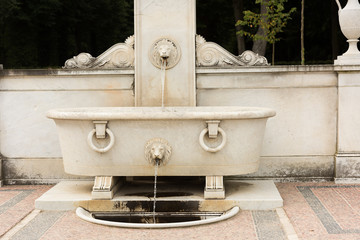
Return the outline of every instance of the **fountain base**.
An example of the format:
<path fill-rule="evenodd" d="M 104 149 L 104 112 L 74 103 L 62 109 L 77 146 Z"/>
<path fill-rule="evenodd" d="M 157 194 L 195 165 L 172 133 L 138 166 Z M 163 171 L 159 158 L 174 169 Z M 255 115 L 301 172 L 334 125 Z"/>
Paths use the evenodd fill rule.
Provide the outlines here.
<path fill-rule="evenodd" d="M 194 212 L 224 212 L 238 205 L 241 210 L 268 210 L 277 208 L 283 206 L 283 201 L 273 181 L 269 180 L 249 180 L 245 181 L 233 180 L 225 180 L 224 185 L 226 188 L 226 195 L 225 199 L 204 199 L 203 182 L 195 183 L 192 181 L 182 181 L 181 185 L 177 181 L 171 182 L 159 180 L 158 185 L 158 190 L 156 204 L 156 212 L 179 212 L 183 211 Z M 93 200 L 91 194 L 93 185 L 93 181 L 62 181 L 48 191 L 35 201 L 35 208 L 42 210 L 63 211 L 74 210 L 79 206 L 91 212 L 151 212 L 153 204 L 153 184 L 152 179 L 141 181 L 127 182 L 115 193 L 113 199 L 109 200 L 103 199 Z"/>

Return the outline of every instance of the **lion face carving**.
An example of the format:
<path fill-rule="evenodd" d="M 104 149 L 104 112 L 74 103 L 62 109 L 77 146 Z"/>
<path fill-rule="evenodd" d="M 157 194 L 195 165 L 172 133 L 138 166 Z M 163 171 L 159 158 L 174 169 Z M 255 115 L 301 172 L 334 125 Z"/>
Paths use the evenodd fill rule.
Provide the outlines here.
<path fill-rule="evenodd" d="M 145 157 L 147 161 L 149 161 L 150 164 L 155 165 L 157 161 L 158 161 L 160 165 L 165 165 L 168 161 L 170 157 L 171 153 L 171 147 L 168 142 L 164 139 L 160 138 L 153 138 L 146 143 L 145 150 Z"/>
<path fill-rule="evenodd" d="M 172 40 L 165 38 L 161 38 L 156 41 L 153 44 L 149 50 L 149 57 L 152 64 L 160 69 L 165 65 L 166 69 L 172 68 L 173 67 L 178 63 L 180 59 L 181 53 L 180 49 L 176 42 Z"/>
<path fill-rule="evenodd" d="M 170 44 L 163 44 L 159 46 L 158 47 L 158 51 L 161 58 L 165 59 L 169 58 L 171 50 L 171 48 Z"/>

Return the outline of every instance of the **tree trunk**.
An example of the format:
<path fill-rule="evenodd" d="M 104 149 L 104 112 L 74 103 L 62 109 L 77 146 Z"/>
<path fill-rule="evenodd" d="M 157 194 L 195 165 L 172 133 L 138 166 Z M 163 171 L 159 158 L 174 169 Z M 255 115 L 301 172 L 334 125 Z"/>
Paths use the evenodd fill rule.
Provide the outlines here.
<path fill-rule="evenodd" d="M 275 41 L 272 45 L 272 65 L 275 65 Z"/>
<path fill-rule="evenodd" d="M 302 0 L 301 5 L 302 6 L 301 9 L 301 65 L 305 65 L 305 54 L 304 37 L 304 9 L 305 5 L 304 5 L 305 0 Z"/>
<path fill-rule="evenodd" d="M 253 46 L 252 51 L 262 56 L 265 56 L 266 51 L 267 41 L 263 39 L 257 39 L 259 40 L 255 40 Z M 267 21 L 267 16 L 266 18 L 267 11 L 266 7 L 268 4 L 269 0 L 263 0 L 263 2 L 261 5 L 260 12 L 262 15 L 263 21 Z M 267 35 L 267 33 L 264 28 L 260 27 L 259 27 L 256 34 L 262 36 L 263 36 L 264 39 Z"/>
<path fill-rule="evenodd" d="M 242 20 L 244 15 L 243 13 L 244 9 L 243 4 L 243 0 L 232 0 L 233 4 L 234 13 L 235 21 L 236 23 L 238 20 Z M 238 53 L 239 55 L 246 50 L 244 37 L 239 35 L 240 34 L 236 34 L 237 43 Z M 236 25 L 236 32 L 237 32 L 243 29 L 243 26 L 238 25 L 237 27 Z"/>

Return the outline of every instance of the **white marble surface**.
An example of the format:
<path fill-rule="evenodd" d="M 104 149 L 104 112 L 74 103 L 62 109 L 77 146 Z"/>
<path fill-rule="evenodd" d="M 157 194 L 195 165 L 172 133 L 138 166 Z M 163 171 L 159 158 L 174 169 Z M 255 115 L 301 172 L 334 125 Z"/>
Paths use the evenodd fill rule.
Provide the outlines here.
<path fill-rule="evenodd" d="M 269 119 L 265 133 L 262 156 L 288 156 L 311 155 L 335 155 L 336 147 L 337 90 L 335 87 L 313 88 L 274 88 L 240 89 L 233 88 L 223 89 L 199 89 L 197 96 L 199 106 L 225 106 L 241 104 L 243 106 L 258 106 L 276 109 L 277 115 L 273 118 Z"/>
<path fill-rule="evenodd" d="M 0 91 L 58 91 L 91 90 L 95 91 L 104 90 L 126 90 L 130 89 L 134 79 L 133 71 L 115 72 L 99 72 L 101 71 L 95 73 L 91 71 L 85 72 L 66 72 L 64 71 L 59 73 L 59 75 L 40 75 L 34 76 L 18 74 L 20 75 L 9 75 L 0 79 Z"/>
<path fill-rule="evenodd" d="M 58 130 L 63 156 L 66 173 L 88 176 L 153 176 L 155 167 L 146 160 L 144 154 L 146 144 L 150 139 L 161 138 L 166 140 L 173 149 L 169 160 L 164 166 L 160 165 L 158 172 L 159 176 L 196 176 L 219 175 L 231 175 L 251 173 L 257 171 L 267 117 L 273 116 L 275 112 L 268 109 L 233 107 L 214 107 L 182 108 L 178 107 L 170 109 L 154 108 L 118 108 L 103 109 L 99 112 L 97 108 L 74 109 L 54 111 L 49 115 L 54 117 Z M 105 148 L 111 139 L 115 142 L 112 148 L 102 154 L 91 149 L 86 140 L 89 134 L 94 128 L 93 120 L 108 120 L 107 127 L 115 135 L 109 139 L 91 140 L 101 148 Z M 215 153 L 203 149 L 199 141 L 201 132 L 207 128 L 207 120 L 219 120 L 222 133 L 212 140 L 205 137 L 204 143 L 210 148 L 215 148 L 227 139 L 224 148 Z"/>
<path fill-rule="evenodd" d="M 60 76 L 52 75 L 47 71 L 37 71 L 35 76 L 21 75 L 22 70 L 19 70 L 20 74 L 8 73 L 8 75 L 0 78 L 0 143 L 0 151 L 6 158 L 43 158 L 62 157 L 61 153 L 56 130 L 54 123 L 50 119 L 46 118 L 46 113 L 49 109 L 64 107 L 73 107 L 134 106 L 134 101 L 133 92 L 131 86 L 133 78 L 126 74 L 122 75 L 102 74 L 97 72 L 89 71 L 87 76 L 84 76 L 84 71 L 72 76 L 69 72 L 63 71 Z"/>
<path fill-rule="evenodd" d="M 54 124 L 51 119 L 46 118 L 46 113 L 51 109 L 61 107 L 87 107 L 92 106 L 96 107 L 105 106 L 114 106 L 129 105 L 133 104 L 132 91 L 107 90 L 103 91 L 99 91 L 8 91 L 0 92 L 0 102 L 1 116 L 0 127 L 1 131 L 0 136 L 0 152 L 5 156 L 9 158 L 21 158 L 58 157 L 62 157 L 58 140 L 58 135 Z"/>
<path fill-rule="evenodd" d="M 260 169 L 255 173 L 249 175 L 252 177 L 264 177 L 281 179 L 286 177 L 302 179 L 310 178 L 317 179 L 326 179 L 330 180 L 333 175 L 335 169 L 334 162 L 334 156 L 332 155 L 327 156 L 321 155 L 305 155 L 301 156 L 281 156 L 265 157 L 261 157 L 260 162 Z"/>
<path fill-rule="evenodd" d="M 360 72 L 353 72 L 339 71 L 338 110 L 338 151 L 336 157 L 336 167 L 335 178 L 337 183 L 346 182 L 357 182 L 360 177 L 360 138 L 359 133 L 360 111 L 360 107 L 359 103 L 360 99 Z"/>
<path fill-rule="evenodd" d="M 160 69 L 150 63 L 149 56 L 153 43 L 160 38 L 167 38 L 176 42 L 181 50 L 181 58 L 177 65 L 166 71 L 165 96 L 165 106 L 195 106 L 195 36 L 196 30 L 195 7 L 195 0 L 135 0 L 135 60 L 136 82 L 136 106 L 161 106 L 161 92 Z"/>
<path fill-rule="evenodd" d="M 41 210 L 66 211 L 70 210 L 74 210 L 78 207 L 77 202 L 82 201 L 91 200 L 91 194 L 93 185 L 93 181 L 62 181 L 42 195 L 42 196 L 35 200 L 35 208 Z"/>
<path fill-rule="evenodd" d="M 198 106 L 232 106 L 236 105 L 268 107 L 276 110 L 277 114 L 274 118 L 269 119 L 265 134 L 262 156 L 274 157 L 306 156 L 319 156 L 334 155 L 336 150 L 337 118 L 337 77 L 333 66 L 276 66 L 260 68 L 256 67 L 236 69 L 197 69 L 197 100 Z"/>
<path fill-rule="evenodd" d="M 360 83 L 359 66 L 341 66 L 321 65 L 319 66 L 286 66 L 252 67 L 230 69 L 208 69 L 200 68 L 196 69 L 198 80 L 198 103 L 205 106 L 226 105 L 269 107 L 277 110 L 277 116 L 268 121 L 264 144 L 264 150 L 259 172 L 255 176 L 311 177 L 318 174 L 329 177 L 334 165 L 332 161 L 336 150 L 336 131 L 339 131 L 339 147 L 346 153 L 360 150 L 359 140 L 356 134 L 358 115 L 358 90 Z M 66 70 L 5 70 L 0 78 L 0 152 L 9 159 L 4 162 L 3 171 L 13 171 L 7 177 L 19 179 L 24 183 L 38 183 L 37 170 L 31 171 L 27 168 L 39 169 L 39 175 L 46 180 L 67 178 L 61 165 L 61 154 L 55 124 L 44 116 L 49 109 L 61 107 L 102 106 L 131 106 L 135 103 L 130 86 L 134 70 L 85 70 L 72 71 Z M 52 166 L 55 170 L 47 173 L 36 164 Z M 339 115 L 337 115 L 337 103 L 339 99 Z M 345 164 L 345 168 L 351 168 L 350 164 Z M 53 164 L 54 158 L 60 163 Z M 96 87 L 102 90 L 95 91 Z M 300 168 L 303 164 L 305 169 Z"/>
<path fill-rule="evenodd" d="M 232 181 L 230 180 L 225 182 L 226 188 L 226 198 L 223 200 L 204 200 L 203 196 L 203 189 L 194 189 L 192 185 L 186 188 L 186 185 L 181 186 L 182 192 L 184 188 L 192 196 L 162 197 L 157 200 L 164 201 L 168 200 L 175 201 L 194 201 L 199 202 L 203 210 L 208 209 L 218 209 L 225 205 L 229 206 L 229 210 L 233 206 L 238 206 L 243 210 L 269 210 L 284 206 L 283 205 L 283 201 L 273 181 L 266 180 L 252 181 Z M 92 181 L 63 181 L 48 191 L 35 201 L 35 208 L 42 210 L 51 210 L 60 211 L 73 210 L 86 201 L 91 201 L 91 190 L 93 183 Z M 129 196 L 123 195 L 128 190 L 124 189 L 120 189 L 118 194 L 115 196 L 114 201 L 151 201 L 147 196 Z M 173 188 L 167 191 L 177 191 Z"/>
<path fill-rule="evenodd" d="M 14 184 L 18 185 L 27 184 L 55 184 L 63 180 L 68 179 L 91 179 L 91 177 L 84 177 L 67 174 L 64 172 L 64 168 L 62 158 L 16 158 L 14 159 L 8 158 L 5 160 L 3 160 L 3 177 L 6 181 L 6 184 Z"/>
<path fill-rule="evenodd" d="M 339 91 L 338 89 L 339 100 L 338 106 L 339 110 L 338 129 L 338 151 L 348 153 L 356 152 L 360 152 L 360 135 L 357 130 L 359 128 L 360 116 L 360 73 L 339 72 Z"/>

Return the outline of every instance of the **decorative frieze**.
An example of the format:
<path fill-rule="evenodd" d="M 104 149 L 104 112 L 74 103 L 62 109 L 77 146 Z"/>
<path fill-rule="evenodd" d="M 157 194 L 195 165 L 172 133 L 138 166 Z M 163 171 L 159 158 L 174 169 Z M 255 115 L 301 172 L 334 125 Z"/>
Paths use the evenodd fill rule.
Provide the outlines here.
<path fill-rule="evenodd" d="M 249 50 L 245 51 L 239 56 L 235 56 L 214 42 L 207 42 L 201 35 L 196 35 L 196 67 L 216 67 L 239 66 L 264 66 L 269 65 L 266 58 L 255 53 Z M 134 53 L 134 36 L 131 36 L 126 39 L 125 43 L 119 43 L 114 45 L 98 57 L 94 57 L 88 53 L 81 53 L 66 61 L 63 68 L 70 69 L 78 68 L 82 69 L 97 68 L 129 68 L 134 67 L 135 54 Z M 162 41 L 157 41 L 150 50 L 149 54 L 151 62 L 156 66 L 160 68 L 160 54 L 157 48 L 159 44 L 170 46 L 171 54 L 167 68 L 171 68 L 179 61 L 181 54 L 179 47 L 173 41 L 166 39 L 159 39 Z"/>

